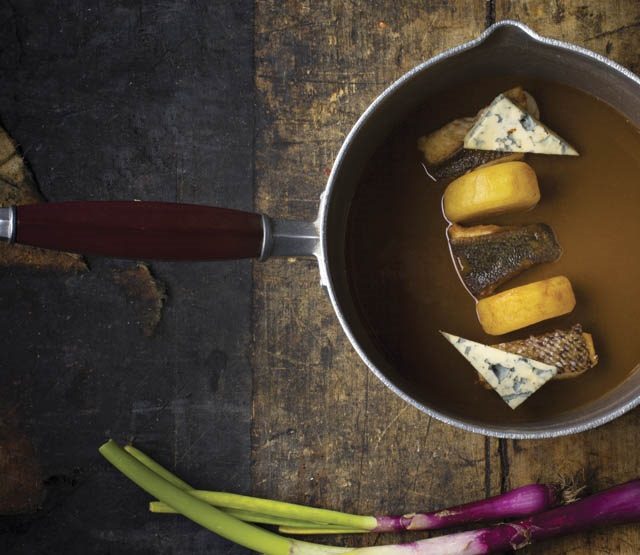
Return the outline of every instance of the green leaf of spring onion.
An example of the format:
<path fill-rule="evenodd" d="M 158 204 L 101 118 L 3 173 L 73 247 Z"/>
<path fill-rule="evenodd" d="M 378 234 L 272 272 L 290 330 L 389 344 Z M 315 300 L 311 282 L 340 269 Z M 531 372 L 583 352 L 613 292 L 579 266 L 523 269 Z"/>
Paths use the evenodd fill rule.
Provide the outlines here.
<path fill-rule="evenodd" d="M 100 453 L 112 464 L 126 476 L 149 494 L 173 507 L 176 511 L 207 529 L 235 543 L 267 555 L 319 555 L 349 552 L 349 549 L 318 545 L 289 539 L 242 521 L 202 501 L 147 467 L 112 440 L 110 440 L 99 448 Z"/>

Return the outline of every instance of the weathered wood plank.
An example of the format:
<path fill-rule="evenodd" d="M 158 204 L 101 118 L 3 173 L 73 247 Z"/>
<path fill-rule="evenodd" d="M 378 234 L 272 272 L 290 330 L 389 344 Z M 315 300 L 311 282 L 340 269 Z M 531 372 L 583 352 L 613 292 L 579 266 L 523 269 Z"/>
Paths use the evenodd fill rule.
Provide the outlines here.
<path fill-rule="evenodd" d="M 41 506 L 45 495 L 45 490 L 40 465 L 28 435 L 19 426 L 18 407 L 9 403 L 4 395 L 0 399 L 0 405 L 2 409 L 0 413 L 0 474 L 2 478 L 0 482 L 0 515 L 33 512 Z"/>
<path fill-rule="evenodd" d="M 594 490 L 634 477 L 639 462 L 633 447 L 639 424 L 635 413 L 597 431 L 547 442 L 519 442 L 486 440 L 440 425 L 401 403 L 366 371 L 340 331 L 328 303 L 318 288 L 316 269 L 312 262 L 273 261 L 255 268 L 253 481 L 256 494 L 362 512 L 441 506 L 537 480 L 556 480 L 559 474 L 583 473 Z M 373 97 L 387 84 L 424 58 L 476 35 L 486 23 L 507 18 L 521 19 L 539 32 L 588 46 L 638 71 L 640 5 L 635 2 L 476 2 L 396 6 L 376 12 L 368 5 L 356 2 L 347 6 L 327 0 L 313 5 L 259 3 L 256 15 L 256 79 L 261 103 L 258 112 L 256 208 L 277 217 L 312 219 L 315 215 L 316 201 L 344 134 Z M 631 527 L 585 535 L 523 551 L 527 553 L 636 553 L 640 542 Z"/>
<path fill-rule="evenodd" d="M 368 372 L 343 335 L 326 296 L 319 288 L 316 264 L 309 261 L 272 260 L 254 267 L 254 363 L 253 490 L 255 494 L 356 512 L 401 511 L 411 508 L 434 508 L 479 497 L 499 489 L 499 460 L 496 442 L 442 425 L 403 403 Z M 364 2 L 347 3 L 326 0 L 314 3 L 262 2 L 256 4 L 256 78 L 259 100 L 256 158 L 256 208 L 274 217 L 313 219 L 328 171 L 344 137 L 361 112 L 383 88 L 419 62 L 444 49 L 474 37 L 485 27 L 485 2 L 426 2 L 390 3 L 384 7 Z M 356 545 L 380 541 L 373 538 L 350 539 Z"/>
<path fill-rule="evenodd" d="M 637 448 L 637 439 L 640 428 L 640 414 L 635 411 L 621 419 L 595 430 L 568 437 L 545 441 L 507 441 L 508 484 L 513 486 L 534 481 L 557 481 L 561 476 L 574 477 L 587 482 L 590 491 L 597 491 L 637 477 L 640 466 L 640 454 Z M 637 525 L 598 530 L 592 533 L 583 534 L 526 549 L 522 553 L 531 554 L 560 555 L 567 553 L 599 553 L 636 554 L 640 548 L 640 532 Z"/>
<path fill-rule="evenodd" d="M 637 438 L 640 431 L 640 415 L 637 411 L 599 429 L 579 435 L 547 441 L 504 441 L 505 473 L 507 485 L 513 486 L 536 480 L 555 480 L 560 474 L 567 475 L 582 474 L 593 491 L 637 477 L 640 466 L 640 455 L 637 449 Z M 523 21 L 539 33 L 579 44 L 611 58 L 637 72 L 640 68 L 640 3 L 634 0 L 601 1 L 549 0 L 535 0 L 527 2 L 513 2 L 498 0 L 495 6 L 497 19 L 513 18 Z M 640 549 L 640 531 L 632 526 L 598 531 L 527 549 L 522 553 L 553 555 L 573 553 L 599 553 L 636 554 Z"/>
<path fill-rule="evenodd" d="M 640 3 L 634 0 L 531 0 L 527 2 L 512 2 L 508 0 L 496 0 L 495 5 L 496 19 L 519 19 L 541 34 L 576 43 L 613 59 L 635 72 L 640 71 L 640 55 L 637 50 L 640 39 Z"/>
<path fill-rule="evenodd" d="M 0 353 L 0 513 L 37 508 L 45 491 L 40 512 L 0 517 L 0 553 L 105 553 L 239 554 L 247 551 L 182 518 L 161 519 L 147 511 L 148 497 L 102 459 L 96 450 L 106 437 L 132 441 L 190 482 L 213 488 L 244 492 L 249 489 L 251 367 L 249 362 L 251 270 L 249 262 L 193 263 L 153 262 L 150 275 L 130 262 L 90 258 L 91 271 L 74 274 L 3 266 L 7 250 L 0 249 L 0 308 L 3 320 Z M 27 0 L 0 3 L 2 27 L 0 115 L 32 169 L 44 196 L 51 201 L 129 199 L 189 202 L 251 209 L 253 198 L 253 1 L 94 2 L 82 0 L 48 3 Z M 168 298 L 156 327 L 163 291 L 155 288 L 152 277 L 165 284 Z M 7 200 L 6 189 L 0 187 L 0 201 Z"/>

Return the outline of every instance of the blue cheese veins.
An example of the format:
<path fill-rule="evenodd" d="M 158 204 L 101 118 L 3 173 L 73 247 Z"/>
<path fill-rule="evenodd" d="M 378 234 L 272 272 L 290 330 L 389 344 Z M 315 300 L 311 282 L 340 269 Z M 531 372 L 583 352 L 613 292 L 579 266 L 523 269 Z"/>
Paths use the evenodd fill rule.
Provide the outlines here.
<path fill-rule="evenodd" d="M 557 374 L 558 368 L 550 365 L 459 337 L 445 332 L 440 333 L 457 349 L 513 410 Z"/>
<path fill-rule="evenodd" d="M 489 151 L 536 153 L 554 155 L 562 155 L 579 156 L 578 152 L 563 139 L 529 114 L 521 109 L 504 95 L 500 93 L 483 112 L 464 138 L 464 148 Z"/>

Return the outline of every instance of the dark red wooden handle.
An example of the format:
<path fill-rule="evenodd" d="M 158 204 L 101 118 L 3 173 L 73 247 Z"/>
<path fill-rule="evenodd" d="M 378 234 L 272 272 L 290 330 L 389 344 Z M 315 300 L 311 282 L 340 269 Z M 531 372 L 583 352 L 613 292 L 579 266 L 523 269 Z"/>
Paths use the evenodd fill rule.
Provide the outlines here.
<path fill-rule="evenodd" d="M 263 238 L 262 217 L 258 214 L 209 206 L 155 202 L 111 201 L 68 202 L 16 206 L 16 243 L 58 250 L 123 258 L 175 260 L 207 260 L 243 258 L 260 256 Z"/>

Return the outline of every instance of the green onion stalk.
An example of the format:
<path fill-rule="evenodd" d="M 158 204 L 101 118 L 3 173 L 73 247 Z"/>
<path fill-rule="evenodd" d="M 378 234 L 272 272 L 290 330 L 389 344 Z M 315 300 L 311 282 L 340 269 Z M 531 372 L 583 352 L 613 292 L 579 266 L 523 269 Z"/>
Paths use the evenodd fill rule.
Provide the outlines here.
<path fill-rule="evenodd" d="M 207 529 L 232 542 L 266 555 L 327 555 L 350 552 L 350 549 L 320 545 L 283 537 L 277 534 L 242 521 L 218 509 L 195 497 L 181 487 L 186 484 L 162 473 L 158 468 L 152 469 L 157 464 L 149 459 L 148 466 L 123 449 L 114 440 L 110 440 L 98 449 L 102 455 L 123 474 L 152 496 L 166 503 L 179 513 Z"/>
<path fill-rule="evenodd" d="M 289 528 L 300 533 L 324 534 L 370 532 L 376 527 L 377 521 L 375 517 L 362 516 L 271 500 L 229 493 L 196 490 L 188 484 L 155 461 L 150 457 L 131 445 L 126 445 L 124 450 L 148 468 L 182 490 L 187 491 L 193 496 L 243 521 L 279 526 L 283 529 Z M 170 505 L 161 501 L 152 501 L 149 505 L 150 511 L 156 513 L 176 513 L 177 511 Z"/>
<path fill-rule="evenodd" d="M 474 523 L 525 517 L 564 504 L 574 501 L 580 490 L 571 484 L 530 484 L 493 497 L 433 512 L 398 515 L 369 516 L 352 514 L 271 500 L 220 492 L 196 490 L 133 446 L 126 446 L 126 450 L 144 464 L 194 496 L 244 521 L 279 526 L 279 532 L 293 535 L 312 534 L 331 534 L 396 532 L 407 531 L 434 530 Z M 176 513 L 174 509 L 165 503 L 153 500 L 149 506 L 151 513 Z"/>

